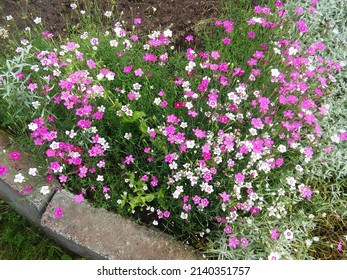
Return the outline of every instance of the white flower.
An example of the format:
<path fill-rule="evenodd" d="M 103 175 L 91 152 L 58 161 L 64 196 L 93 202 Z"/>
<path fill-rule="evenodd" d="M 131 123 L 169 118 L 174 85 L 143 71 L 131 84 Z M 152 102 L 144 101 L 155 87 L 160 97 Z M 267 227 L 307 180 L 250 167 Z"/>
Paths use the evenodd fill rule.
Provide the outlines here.
<path fill-rule="evenodd" d="M 33 105 L 34 109 L 38 109 L 39 105 L 40 107 L 40 102 L 36 101 L 32 102 L 32 107 Z"/>
<path fill-rule="evenodd" d="M 104 193 L 106 194 L 104 195 L 106 200 L 110 199 L 111 198 L 109 194 L 108 193 Z"/>
<path fill-rule="evenodd" d="M 306 240 L 305 243 L 307 247 L 310 247 L 312 244 L 312 240 Z"/>
<path fill-rule="evenodd" d="M 181 128 L 185 128 L 189 125 L 185 122 L 181 122 L 180 126 Z"/>
<path fill-rule="evenodd" d="M 163 33 L 165 37 L 172 37 L 172 31 L 169 29 L 168 29 L 163 32 Z"/>
<path fill-rule="evenodd" d="M 68 136 L 70 136 L 68 137 L 72 139 L 78 134 L 73 131 L 75 130 L 70 130 L 72 131 L 67 131 L 64 133 Z"/>
<path fill-rule="evenodd" d="M 96 180 L 99 181 L 104 181 L 104 177 L 102 175 L 98 175 Z"/>
<path fill-rule="evenodd" d="M 115 40 L 111 40 L 110 42 L 110 46 L 113 47 L 117 47 L 118 46 L 118 42 Z"/>
<path fill-rule="evenodd" d="M 292 231 L 290 230 L 286 230 L 284 233 L 284 235 L 287 241 L 288 240 L 292 240 L 294 236 Z"/>
<path fill-rule="evenodd" d="M 28 127 L 31 131 L 35 131 L 38 127 L 39 126 L 35 123 L 30 123 L 29 125 L 28 123 Z"/>
<path fill-rule="evenodd" d="M 313 241 L 317 242 L 321 239 L 320 238 L 315 236 L 314 238 L 313 236 Z"/>
<path fill-rule="evenodd" d="M 268 255 L 268 260 L 279 260 L 281 256 L 280 253 L 276 252 L 271 252 L 269 256 Z"/>
<path fill-rule="evenodd" d="M 40 192 L 41 193 L 44 195 L 48 195 L 46 194 L 50 193 L 50 191 L 49 186 L 42 186 Z"/>
<path fill-rule="evenodd" d="M 8 16 L 6 16 L 6 20 L 9 21 L 13 19 L 14 18 L 10 15 Z"/>
<path fill-rule="evenodd" d="M 271 69 L 271 74 L 273 77 L 277 77 L 281 74 L 280 73 L 278 70 L 279 69 Z"/>
<path fill-rule="evenodd" d="M 107 11 L 103 14 L 107 17 L 111 17 L 112 16 L 112 12 L 111 11 Z"/>
<path fill-rule="evenodd" d="M 279 49 L 275 47 L 273 49 L 276 54 L 281 54 L 281 53 L 280 49 Z"/>
<path fill-rule="evenodd" d="M 285 146 L 281 144 L 281 145 L 278 146 L 278 151 L 282 153 L 286 152 L 287 150 L 286 146 Z"/>
<path fill-rule="evenodd" d="M 53 141 L 50 146 L 51 149 L 55 150 L 59 149 L 59 142 Z"/>
<path fill-rule="evenodd" d="M 34 23 L 37 24 L 41 23 L 42 21 L 41 17 L 37 17 L 34 19 Z"/>
<path fill-rule="evenodd" d="M 140 90 L 142 86 L 140 85 L 142 84 L 136 83 L 134 84 L 133 85 L 133 89 L 136 90 Z"/>
<path fill-rule="evenodd" d="M 159 105 L 161 103 L 161 99 L 158 97 L 157 96 L 154 100 L 154 102 L 153 102 L 155 105 Z"/>
<path fill-rule="evenodd" d="M 130 133 L 125 133 L 124 138 L 128 140 L 132 138 L 132 134 Z"/>
<path fill-rule="evenodd" d="M 186 142 L 187 148 L 189 148 L 190 149 L 195 147 L 195 141 L 193 140 L 187 140 Z"/>
<path fill-rule="evenodd" d="M 296 165 L 295 169 L 299 172 L 302 173 L 303 172 L 303 168 L 299 165 Z"/>
<path fill-rule="evenodd" d="M 25 177 L 20 173 L 18 174 L 16 174 L 15 177 L 14 182 L 18 183 L 22 183 L 24 181 Z"/>
<path fill-rule="evenodd" d="M 29 168 L 28 174 L 32 176 L 36 176 L 38 171 L 37 168 Z"/>
<path fill-rule="evenodd" d="M 157 226 L 158 225 L 158 221 L 156 220 L 155 220 L 151 223 L 153 223 L 153 225 Z"/>
<path fill-rule="evenodd" d="M 294 185 L 298 182 L 292 177 L 290 177 L 286 179 L 288 184 L 291 186 L 296 186 Z"/>
<path fill-rule="evenodd" d="M 332 142 L 337 143 L 341 142 L 340 141 L 340 140 L 337 134 L 334 135 L 330 137 L 332 141 Z"/>
<path fill-rule="evenodd" d="M 182 219 L 187 219 L 188 217 L 187 213 L 182 212 L 180 216 Z"/>
<path fill-rule="evenodd" d="M 2 27 L 0 27 L 0 38 L 6 39 L 7 37 L 8 39 L 8 30 L 7 30 Z"/>
<path fill-rule="evenodd" d="M 70 6 L 72 9 L 76 9 L 77 7 L 78 6 L 74 3 L 71 3 Z"/>
<path fill-rule="evenodd" d="M 258 135 L 257 134 L 257 130 L 254 128 L 250 128 L 249 131 L 252 136 Z"/>
<path fill-rule="evenodd" d="M 80 12 L 81 14 L 85 14 L 86 13 L 85 10 L 81 10 Z"/>
<path fill-rule="evenodd" d="M 296 48 L 292 47 L 290 47 L 289 50 L 289 55 L 296 55 L 298 51 Z"/>
<path fill-rule="evenodd" d="M 281 187 L 278 191 L 278 195 L 280 196 L 284 196 L 285 194 L 285 190 L 282 188 Z"/>

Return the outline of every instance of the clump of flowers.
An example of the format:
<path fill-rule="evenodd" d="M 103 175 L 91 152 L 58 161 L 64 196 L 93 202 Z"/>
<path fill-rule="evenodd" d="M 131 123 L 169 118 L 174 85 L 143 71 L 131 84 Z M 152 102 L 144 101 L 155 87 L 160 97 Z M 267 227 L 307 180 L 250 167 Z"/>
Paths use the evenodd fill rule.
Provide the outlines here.
<path fill-rule="evenodd" d="M 310 29 L 301 19 L 294 22 L 298 38 L 284 38 L 281 33 L 290 22 L 280 0 L 276 2 L 276 10 L 260 6 L 254 7 L 255 16 L 244 21 L 244 32 L 230 19 L 215 21 L 216 33 L 209 39 L 219 43 L 204 51 L 193 48 L 194 36 L 185 37 L 192 46 L 184 52 L 175 52 L 170 30 L 155 31 L 142 39 L 137 27 L 142 24 L 140 19 L 135 19 L 133 29 L 129 31 L 119 22 L 102 34 L 89 30 L 63 45 L 59 49 L 37 50 L 32 66 L 25 67 L 10 78 L 18 81 L 23 79 L 23 85 L 28 95 L 39 96 L 41 101 L 29 104 L 35 116 L 28 126 L 34 146 L 43 153 L 46 163 L 47 182 L 55 176 L 63 186 L 76 192 L 75 201 L 80 204 L 86 198 L 93 198 L 96 204 L 124 213 L 145 212 L 153 224 L 175 229 L 180 233 L 193 236 L 190 240 L 196 246 L 204 242 L 204 238 L 218 232 L 226 236 L 228 250 L 244 250 L 248 247 L 255 248 L 263 240 L 252 232 L 250 225 L 261 223 L 270 241 L 288 246 L 299 234 L 299 228 L 277 227 L 292 209 L 293 205 L 307 205 L 314 199 L 315 189 L 304 180 L 306 164 L 314 157 L 323 133 L 318 121 L 330 111 L 320 97 L 328 93 L 329 85 L 334 82 L 334 73 L 342 69 L 342 65 L 330 60 L 326 61 L 319 55 L 325 49 L 324 42 L 315 42 L 307 48 L 302 47 L 299 38 Z M 234 58 L 234 42 L 245 39 L 248 47 L 238 59 Z M 270 249 L 269 259 L 279 259 L 282 255 L 279 248 Z M 274 32 L 273 42 L 262 42 L 263 32 Z M 55 209 L 56 218 L 62 218 L 62 208 Z M 34 71 L 36 73 L 30 80 L 22 78 Z M 347 140 L 343 132 L 338 139 Z M 45 103 L 45 113 L 41 108 L 41 102 Z"/>

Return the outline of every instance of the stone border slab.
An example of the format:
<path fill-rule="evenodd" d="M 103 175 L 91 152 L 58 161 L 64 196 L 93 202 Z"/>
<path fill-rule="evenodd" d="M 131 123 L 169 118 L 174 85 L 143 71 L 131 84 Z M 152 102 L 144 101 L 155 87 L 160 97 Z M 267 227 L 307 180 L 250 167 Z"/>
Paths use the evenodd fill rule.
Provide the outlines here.
<path fill-rule="evenodd" d="M 57 242 L 71 251 L 88 259 L 146 260 L 171 260 L 202 259 L 199 254 L 194 253 L 193 248 L 175 240 L 173 236 L 164 233 L 154 228 L 149 228 L 142 226 L 131 220 L 101 208 L 94 208 L 87 202 L 77 204 L 74 200 L 74 195 L 66 190 L 57 190 L 59 185 L 57 181 L 50 183 L 51 193 L 45 196 L 40 194 L 38 190 L 27 196 L 19 194 L 22 186 L 13 182 L 14 174 L 9 173 L 0 178 L 0 197 L 9 203 L 20 214 L 36 225 Z M 0 134 L 0 163 L 4 158 L 3 149 L 7 149 L 10 145 L 6 136 Z M 23 160 L 21 163 L 15 163 L 9 168 L 14 168 L 17 172 L 28 170 L 30 160 Z M 31 182 L 26 182 L 34 186 L 46 184 L 44 178 L 36 178 Z M 55 218 L 54 211 L 59 207 L 63 208 L 63 217 L 59 219 Z"/>

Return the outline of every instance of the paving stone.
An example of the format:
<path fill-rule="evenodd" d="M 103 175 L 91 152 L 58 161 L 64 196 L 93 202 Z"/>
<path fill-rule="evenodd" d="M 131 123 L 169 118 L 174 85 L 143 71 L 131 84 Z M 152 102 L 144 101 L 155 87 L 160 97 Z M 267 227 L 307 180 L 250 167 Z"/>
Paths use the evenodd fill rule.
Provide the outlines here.
<path fill-rule="evenodd" d="M 104 209 L 98 209 L 94 208 L 86 202 L 79 204 L 75 202 L 71 193 L 65 190 L 56 192 L 42 217 L 41 225 L 46 228 L 65 238 L 90 250 L 98 254 L 100 258 L 113 259 L 142 259 L 146 260 L 155 259 L 196 259 L 200 257 L 192 252 L 192 248 L 185 246 L 181 243 L 174 240 L 172 236 L 166 234 L 154 229 L 145 227 L 138 224 L 117 214 L 109 212 Z M 54 211 L 59 207 L 63 208 L 63 218 L 55 218 Z"/>

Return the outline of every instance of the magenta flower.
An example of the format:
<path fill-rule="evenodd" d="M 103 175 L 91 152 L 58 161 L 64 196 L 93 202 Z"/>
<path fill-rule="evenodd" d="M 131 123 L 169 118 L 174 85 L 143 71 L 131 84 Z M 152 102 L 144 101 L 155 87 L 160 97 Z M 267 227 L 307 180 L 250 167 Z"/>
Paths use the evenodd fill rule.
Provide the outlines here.
<path fill-rule="evenodd" d="M 56 219 L 61 218 L 62 218 L 63 214 L 63 208 L 60 207 L 56 209 L 55 212 L 55 218 L 58 218 Z"/>
<path fill-rule="evenodd" d="M 7 173 L 8 173 L 8 167 L 6 166 L 1 166 L 0 164 L 0 176 L 2 176 Z"/>
<path fill-rule="evenodd" d="M 20 160 L 20 156 L 21 156 L 20 152 L 16 151 L 11 152 L 8 156 L 9 158 L 15 161 L 19 161 Z"/>
<path fill-rule="evenodd" d="M 189 42 L 194 40 L 194 36 L 193 35 L 189 35 L 185 37 L 185 40 Z"/>
<path fill-rule="evenodd" d="M 300 33 L 304 33 L 308 32 L 308 27 L 306 23 L 304 21 L 300 20 L 298 22 L 297 20 L 297 25 L 300 32 Z"/>
<path fill-rule="evenodd" d="M 255 33 L 253 32 L 248 32 L 247 34 L 249 38 L 254 39 L 255 37 Z"/>
<path fill-rule="evenodd" d="M 133 67 L 131 64 L 130 66 L 126 66 L 123 68 L 123 72 L 126 73 L 132 72 L 131 71 Z"/>

